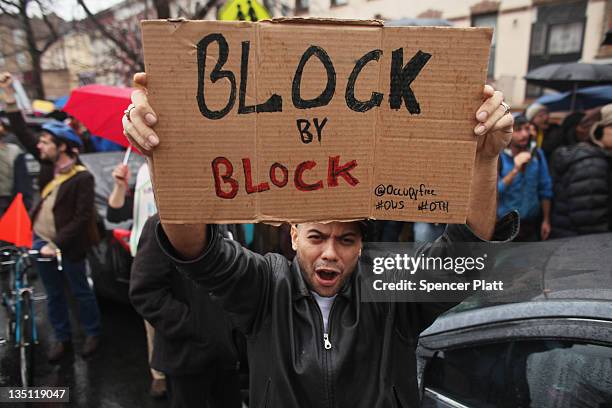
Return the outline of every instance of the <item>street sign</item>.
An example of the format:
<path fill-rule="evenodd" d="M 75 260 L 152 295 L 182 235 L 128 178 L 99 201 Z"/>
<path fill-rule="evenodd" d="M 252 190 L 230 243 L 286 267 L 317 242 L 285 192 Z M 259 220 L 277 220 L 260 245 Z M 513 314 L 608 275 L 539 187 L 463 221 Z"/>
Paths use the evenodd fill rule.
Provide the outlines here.
<path fill-rule="evenodd" d="M 270 19 L 271 17 L 269 13 L 264 6 L 260 4 L 257 0 L 230 0 L 221 8 L 218 14 L 218 20 L 243 21 L 256 21 L 266 19 Z"/>

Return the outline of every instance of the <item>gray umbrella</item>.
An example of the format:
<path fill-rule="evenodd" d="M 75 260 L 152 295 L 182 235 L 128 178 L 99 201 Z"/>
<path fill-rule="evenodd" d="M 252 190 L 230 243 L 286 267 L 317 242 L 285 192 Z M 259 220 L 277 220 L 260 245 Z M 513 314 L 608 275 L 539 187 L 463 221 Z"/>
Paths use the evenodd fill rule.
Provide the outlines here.
<path fill-rule="evenodd" d="M 573 62 L 573 63 L 550 64 L 537 68 L 529 72 L 525 77 L 528 83 L 561 91 L 572 91 L 571 110 L 574 110 L 577 89 L 590 86 L 612 84 L 612 65 Z"/>
<path fill-rule="evenodd" d="M 561 91 L 571 91 L 588 86 L 612 84 L 612 65 L 602 64 L 576 63 L 549 64 L 535 69 L 529 72 L 525 77 L 528 83 Z"/>

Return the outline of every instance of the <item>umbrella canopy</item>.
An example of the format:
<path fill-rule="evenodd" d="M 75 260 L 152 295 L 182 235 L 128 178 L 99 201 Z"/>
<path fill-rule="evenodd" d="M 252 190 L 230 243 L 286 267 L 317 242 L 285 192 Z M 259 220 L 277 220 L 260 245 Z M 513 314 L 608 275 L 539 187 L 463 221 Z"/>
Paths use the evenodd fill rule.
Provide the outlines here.
<path fill-rule="evenodd" d="M 126 108 L 130 104 L 131 88 L 126 88 L 98 85 L 87 85 L 76 89 L 72 91 L 70 97 L 63 110 L 77 119 L 85 125 L 91 133 L 92 133 L 126 147 L 130 145 L 123 133 L 122 120 L 123 113 Z"/>
<path fill-rule="evenodd" d="M 66 104 L 69 98 L 69 96 L 63 96 L 54 100 L 55 108 L 59 110 L 62 110 Z"/>
<path fill-rule="evenodd" d="M 32 103 L 32 110 L 35 112 L 46 114 L 52 112 L 55 108 L 54 103 L 49 101 L 36 99 Z"/>
<path fill-rule="evenodd" d="M 607 85 L 603 86 L 597 86 L 580 89 L 576 91 L 575 98 L 575 103 L 574 110 L 585 110 L 612 103 L 612 85 Z M 563 111 L 567 111 L 571 110 L 572 92 L 564 92 L 562 93 L 554 93 L 544 95 L 536 100 L 536 102 L 546 106 L 552 112 Z"/>
<path fill-rule="evenodd" d="M 529 72 L 525 77 L 528 83 L 561 91 L 567 91 L 584 87 L 598 85 L 612 84 L 612 66 L 604 64 L 576 63 L 552 64 L 546 65 L 535 69 Z"/>

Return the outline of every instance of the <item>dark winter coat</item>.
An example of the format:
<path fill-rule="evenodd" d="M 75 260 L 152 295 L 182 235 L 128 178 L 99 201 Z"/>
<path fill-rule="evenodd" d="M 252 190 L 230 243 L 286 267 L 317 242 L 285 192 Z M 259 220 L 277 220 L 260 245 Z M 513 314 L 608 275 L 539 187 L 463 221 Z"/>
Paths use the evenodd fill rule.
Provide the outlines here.
<path fill-rule="evenodd" d="M 552 170 L 554 197 L 551 220 L 552 230 L 552 237 L 562 237 L 605 232 L 611 229 L 612 215 L 611 197 L 612 189 L 612 156 L 601 148 L 590 143 L 583 142 L 572 146 L 561 147 L 555 152 Z"/>
<path fill-rule="evenodd" d="M 177 271 L 175 265 L 161 250 L 155 235 L 155 228 L 159 221 L 159 215 L 154 215 L 148 219 L 144 226 L 132 267 L 130 282 L 130 300 L 135 309 L 155 328 L 154 344 L 151 367 L 170 375 L 190 375 L 212 371 L 210 365 L 217 365 L 227 369 L 237 367 L 238 356 L 234 345 L 230 323 L 220 306 L 212 301 L 208 292 Z"/>

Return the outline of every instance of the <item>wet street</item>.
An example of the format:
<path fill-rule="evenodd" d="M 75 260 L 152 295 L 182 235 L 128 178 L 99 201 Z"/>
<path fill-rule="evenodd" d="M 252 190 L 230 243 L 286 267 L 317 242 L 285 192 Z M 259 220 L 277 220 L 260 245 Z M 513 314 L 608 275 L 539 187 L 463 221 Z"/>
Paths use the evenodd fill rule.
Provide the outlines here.
<path fill-rule="evenodd" d="M 35 362 L 35 386 L 69 387 L 70 395 L 70 403 L 52 403 L 28 404 L 27 407 L 83 407 L 116 408 L 149 407 L 154 408 L 167 406 L 166 400 L 155 401 L 148 394 L 150 379 L 147 361 L 146 340 L 143 321 L 130 306 L 104 301 L 100 303 L 103 327 L 100 347 L 95 355 L 85 361 L 80 355 L 84 335 L 75 320 L 75 308 L 72 304 L 73 352 L 59 364 L 53 365 L 47 362 L 46 353 L 53 334 L 46 316 L 46 300 L 36 302 L 36 315 L 39 332 L 40 343 L 37 347 Z M 0 346 L 0 387 L 19 385 L 19 364 L 16 350 L 7 344 Z M 6 337 L 5 329 L 6 317 L 5 309 L 0 306 L 0 337 Z M 37 295 L 45 293 L 39 278 L 34 282 Z M 8 407 L 10 404 L 0 404 L 0 408 Z M 17 404 L 12 407 L 26 406 Z"/>

